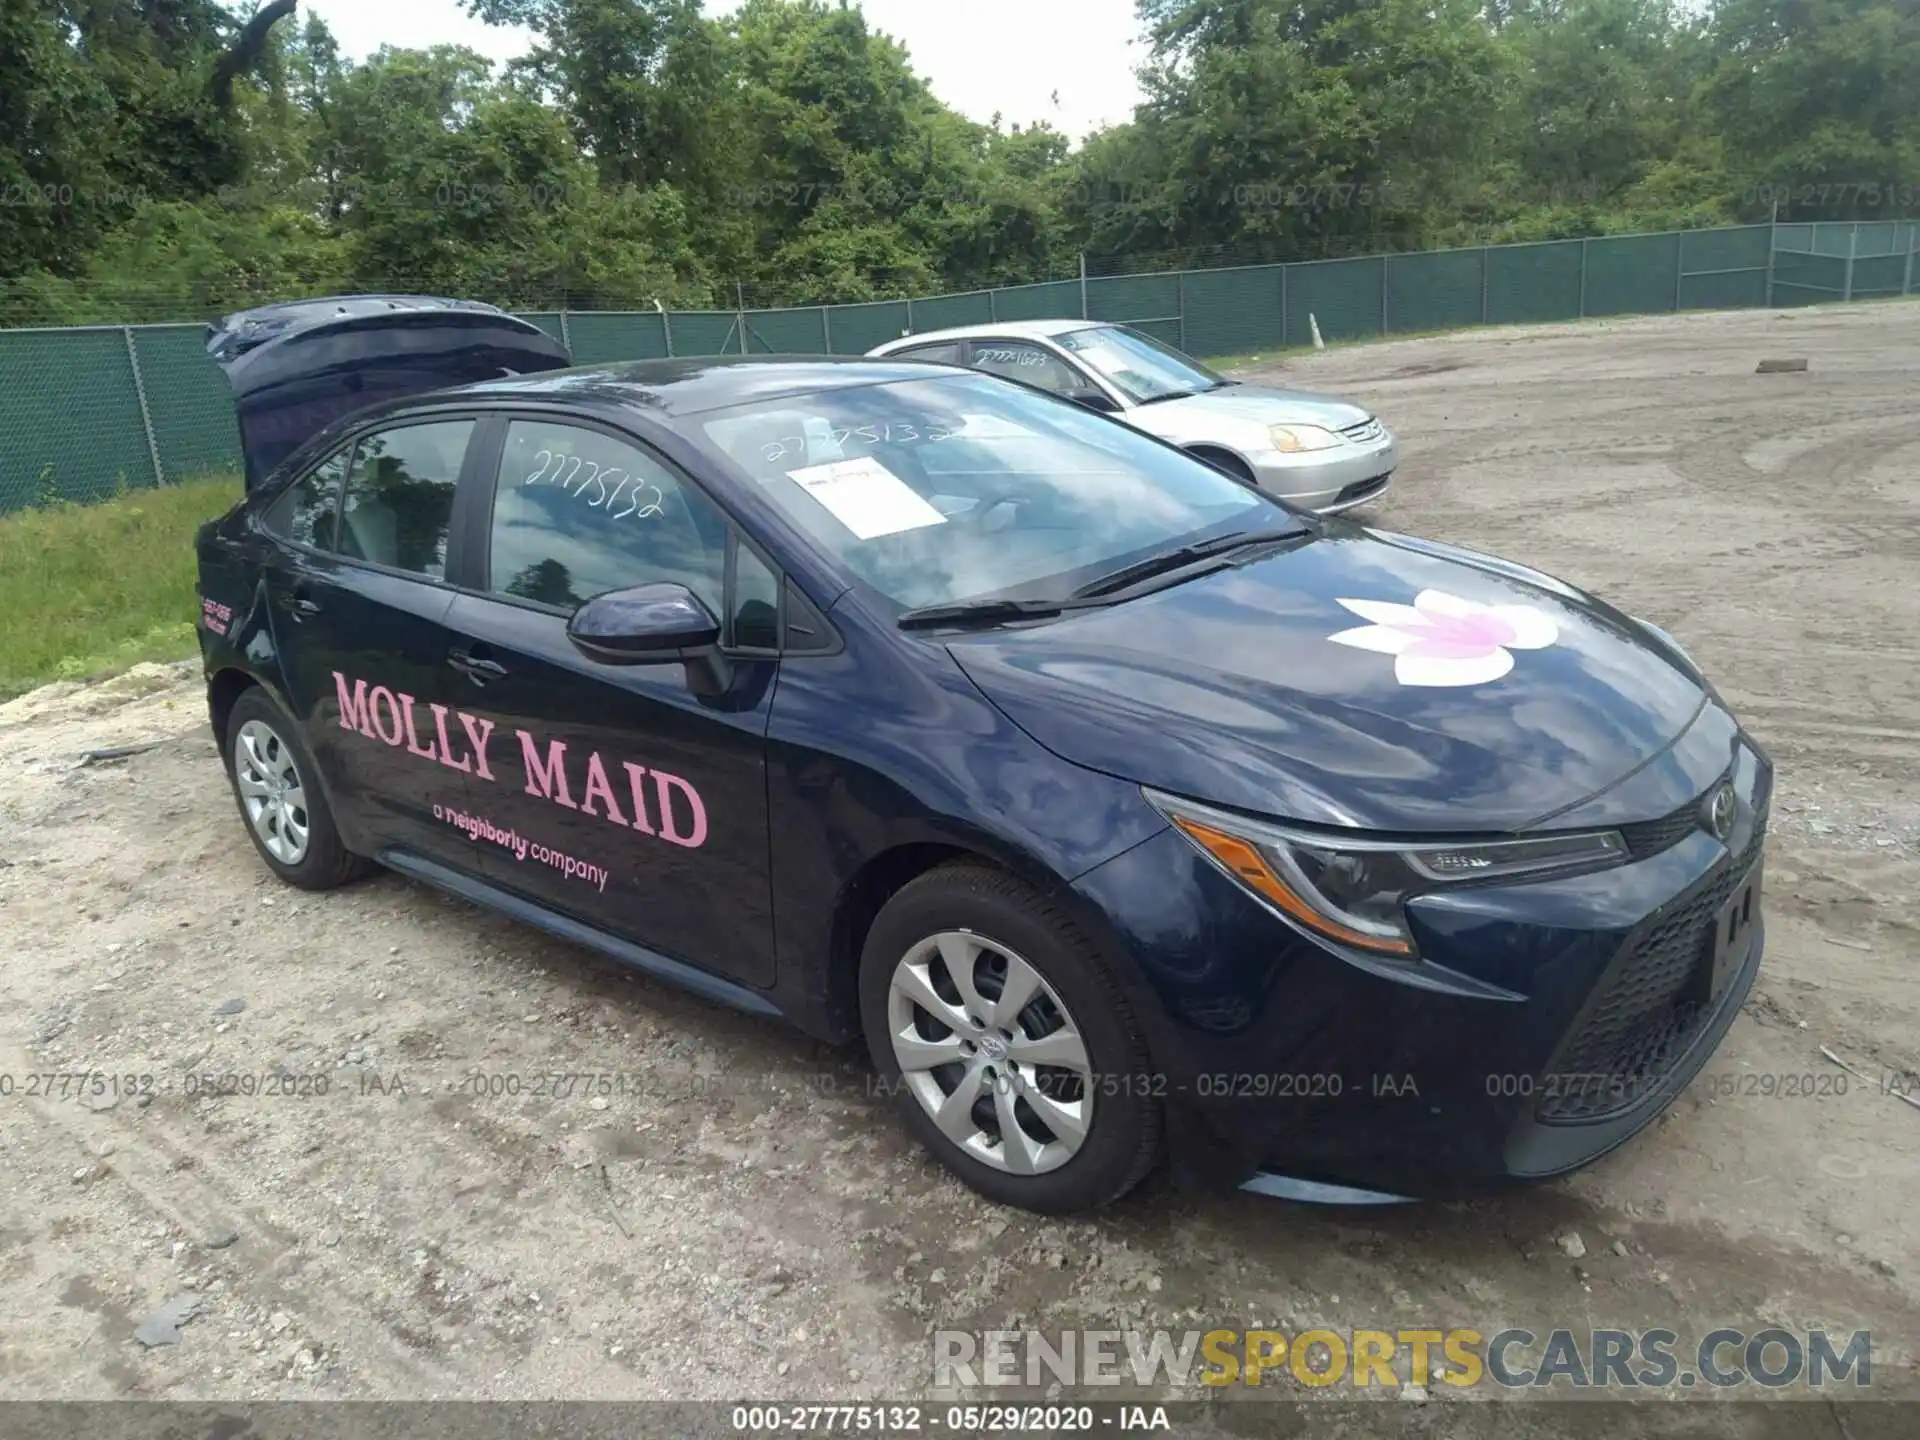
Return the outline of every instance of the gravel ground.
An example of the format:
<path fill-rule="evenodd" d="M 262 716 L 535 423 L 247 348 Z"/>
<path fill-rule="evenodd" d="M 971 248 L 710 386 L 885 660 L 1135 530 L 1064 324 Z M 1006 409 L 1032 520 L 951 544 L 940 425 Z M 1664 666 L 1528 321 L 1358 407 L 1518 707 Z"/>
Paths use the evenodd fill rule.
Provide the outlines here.
<path fill-rule="evenodd" d="M 1812 1098 L 1768 1077 L 1840 1077 L 1823 1045 L 1868 1076 L 1920 1071 L 1920 721 L 1920 306 L 1880 305 L 1506 330 L 1329 351 L 1261 373 L 1373 403 L 1405 439 L 1405 465 L 1374 523 L 1508 554 L 1591 587 L 1680 636 L 1780 765 L 1768 862 L 1770 951 L 1753 998 L 1709 1068 L 1657 1127 L 1581 1175 L 1495 1201 L 1353 1213 L 1181 1194 L 1158 1179 L 1108 1215 L 1064 1224 L 990 1207 L 941 1174 L 864 1089 L 862 1061 L 659 987 L 581 951 L 390 876 L 319 898 L 278 886 L 252 854 L 225 787 L 191 666 L 146 666 L 98 686 L 53 686 L 0 707 L 0 1075 L 94 1070 L 159 1077 L 155 1096 L 0 1096 L 0 1397 L 898 1398 L 928 1393 L 932 1327 L 1528 1326 L 1873 1328 L 1876 1392 L 1915 1391 L 1920 1312 L 1920 1111 L 1866 1081 Z M 613 1097 L 476 1096 L 473 1077 L 541 1071 L 624 1076 Z M 294 1075 L 293 1094 L 188 1095 L 188 1074 Z M 1771 356 L 1808 356 L 1809 374 L 1754 375 Z M 152 742 L 142 754 L 82 766 L 83 751 Z"/>

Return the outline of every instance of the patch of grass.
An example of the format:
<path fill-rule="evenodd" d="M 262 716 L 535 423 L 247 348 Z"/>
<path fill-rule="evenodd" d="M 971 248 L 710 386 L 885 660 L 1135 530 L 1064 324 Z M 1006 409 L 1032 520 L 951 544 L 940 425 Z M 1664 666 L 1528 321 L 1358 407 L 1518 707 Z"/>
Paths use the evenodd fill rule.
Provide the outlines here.
<path fill-rule="evenodd" d="M 238 477 L 220 476 L 134 492 L 94 505 L 63 504 L 0 516 L 0 700 L 54 680 L 86 677 L 144 661 L 183 658 L 194 653 L 196 619 L 194 533 L 201 524 L 227 510 L 242 493 Z"/>

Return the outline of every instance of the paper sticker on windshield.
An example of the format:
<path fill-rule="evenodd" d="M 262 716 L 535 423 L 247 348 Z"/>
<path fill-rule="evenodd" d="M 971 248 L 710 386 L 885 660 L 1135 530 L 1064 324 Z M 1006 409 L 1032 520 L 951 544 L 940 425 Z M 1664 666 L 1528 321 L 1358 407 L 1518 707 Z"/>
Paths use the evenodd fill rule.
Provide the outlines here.
<path fill-rule="evenodd" d="M 864 540 L 945 523 L 947 517 L 871 456 L 804 467 L 787 473 L 858 538 Z"/>

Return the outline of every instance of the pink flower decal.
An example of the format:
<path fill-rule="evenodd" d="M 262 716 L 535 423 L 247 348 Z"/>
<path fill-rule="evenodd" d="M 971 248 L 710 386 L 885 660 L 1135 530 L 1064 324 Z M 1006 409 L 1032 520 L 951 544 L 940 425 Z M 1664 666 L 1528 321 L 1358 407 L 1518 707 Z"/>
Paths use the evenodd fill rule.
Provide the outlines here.
<path fill-rule="evenodd" d="M 1395 656 L 1395 677 L 1400 684 L 1411 686 L 1464 686 L 1491 682 L 1504 676 L 1514 665 L 1512 649 L 1540 649 L 1557 642 L 1558 629 L 1552 618 L 1538 608 L 1522 605 L 1483 605 L 1437 590 L 1420 591 L 1412 606 L 1380 601 L 1340 598 L 1338 604 L 1373 623 L 1332 634 L 1333 643 Z"/>

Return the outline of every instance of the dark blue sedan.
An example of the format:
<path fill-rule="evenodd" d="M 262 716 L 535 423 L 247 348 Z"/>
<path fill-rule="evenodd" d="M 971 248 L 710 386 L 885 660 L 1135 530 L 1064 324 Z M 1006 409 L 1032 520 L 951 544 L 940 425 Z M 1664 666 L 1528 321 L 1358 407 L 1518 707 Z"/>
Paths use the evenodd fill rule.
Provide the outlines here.
<path fill-rule="evenodd" d="M 1762 953 L 1759 883 L 1772 766 L 1670 636 L 1544 574 L 1471 552 L 1298 513 L 1166 443 L 1013 381 L 914 361 L 726 358 L 573 368 L 557 342 L 487 306 L 365 296 L 237 315 L 209 338 L 234 387 L 250 475 L 246 500 L 199 535 L 202 643 L 213 724 L 249 834 L 268 866 L 294 886 L 324 890 L 383 864 L 732 1005 L 870 1050 L 879 1085 L 939 1160 L 986 1196 L 1050 1213 L 1113 1201 L 1168 1155 L 1185 1180 L 1337 1202 L 1464 1194 L 1578 1167 L 1645 1127 L 1704 1063 L 1750 990 Z"/>

